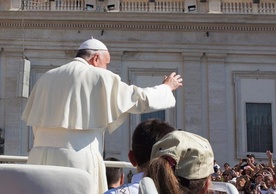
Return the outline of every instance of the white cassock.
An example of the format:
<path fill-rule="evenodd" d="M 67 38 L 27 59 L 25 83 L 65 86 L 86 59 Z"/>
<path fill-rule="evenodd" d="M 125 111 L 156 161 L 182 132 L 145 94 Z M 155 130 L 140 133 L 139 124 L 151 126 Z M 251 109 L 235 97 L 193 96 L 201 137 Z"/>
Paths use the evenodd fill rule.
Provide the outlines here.
<path fill-rule="evenodd" d="M 106 129 L 111 133 L 123 123 L 129 113 L 137 114 L 175 107 L 175 99 L 169 86 L 162 84 L 154 87 L 142 88 L 122 82 L 119 76 L 106 69 L 98 68 L 88 64 L 83 58 L 75 58 L 74 61 L 49 71 L 44 74 L 37 82 L 33 89 L 23 113 L 22 118 L 28 125 L 33 127 L 34 135 L 34 145 L 29 155 L 28 164 L 39 164 L 65 166 L 74 167 L 86 170 L 91 174 L 91 183 L 94 184 L 95 194 L 102 193 L 107 190 L 105 168 L 101 154 L 103 151 L 103 134 Z"/>

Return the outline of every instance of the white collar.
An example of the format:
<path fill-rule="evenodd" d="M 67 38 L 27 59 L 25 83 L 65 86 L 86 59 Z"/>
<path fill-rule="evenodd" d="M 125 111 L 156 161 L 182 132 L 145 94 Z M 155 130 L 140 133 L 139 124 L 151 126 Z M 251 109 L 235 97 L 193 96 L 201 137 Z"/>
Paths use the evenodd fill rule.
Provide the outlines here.
<path fill-rule="evenodd" d="M 142 173 L 137 173 L 133 175 L 131 182 L 132 183 L 139 183 L 142 179 L 144 176 L 144 172 L 140 172 Z"/>
<path fill-rule="evenodd" d="M 75 61 L 79 61 L 87 65 L 90 65 L 86 60 L 80 57 L 78 57 L 74 58 Z"/>

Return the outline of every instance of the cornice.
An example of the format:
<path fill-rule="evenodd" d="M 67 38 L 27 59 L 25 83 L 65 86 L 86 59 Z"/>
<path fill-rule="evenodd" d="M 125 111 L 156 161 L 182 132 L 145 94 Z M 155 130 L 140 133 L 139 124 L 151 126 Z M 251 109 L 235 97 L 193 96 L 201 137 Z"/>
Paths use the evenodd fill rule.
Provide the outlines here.
<path fill-rule="evenodd" d="M 0 12 L 0 28 L 25 28 L 29 29 L 33 28 L 60 29 L 106 29 L 139 30 L 162 31 L 240 31 L 276 31 L 276 15 L 256 15 L 212 14 L 177 14 L 137 13 L 101 13 L 91 12 L 93 13 L 85 12 L 32 12 L 20 11 L 14 12 L 9 11 L 5 12 Z"/>

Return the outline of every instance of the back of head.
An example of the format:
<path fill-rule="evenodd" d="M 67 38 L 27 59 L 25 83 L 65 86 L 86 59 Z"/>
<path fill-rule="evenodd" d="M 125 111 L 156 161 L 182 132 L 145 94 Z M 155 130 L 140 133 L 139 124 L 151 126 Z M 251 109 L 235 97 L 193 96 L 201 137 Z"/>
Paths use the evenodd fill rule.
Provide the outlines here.
<path fill-rule="evenodd" d="M 160 156 L 165 157 L 169 157 L 175 160 L 176 164 L 175 165 L 175 175 L 189 180 L 196 179 L 206 178 L 207 177 L 214 172 L 213 169 L 213 165 L 214 155 L 210 144 L 208 140 L 198 135 L 191 133 L 183 131 L 175 131 L 165 136 L 153 146 L 152 151 L 151 158 L 155 158 Z"/>
<path fill-rule="evenodd" d="M 206 188 L 206 183 L 212 173 L 214 172 L 213 167 L 214 155 L 210 144 L 207 139 L 204 138 L 195 134 L 183 131 L 177 131 L 169 133 L 165 136 L 153 146 L 152 151 L 151 158 L 152 160 L 149 167 L 149 171 L 147 175 L 151 177 L 153 176 L 153 180 L 155 181 L 160 193 L 164 193 L 163 190 L 174 190 L 174 193 L 180 193 L 184 190 L 187 190 L 186 193 L 201 193 L 198 191 L 204 191 Z M 164 172 L 164 174 L 155 175 L 161 172 Z"/>
<path fill-rule="evenodd" d="M 83 42 L 80 46 L 78 50 L 103 50 L 107 51 L 108 50 L 105 44 L 102 42 L 92 37 L 91 38 Z"/>
<path fill-rule="evenodd" d="M 121 178 L 123 173 L 123 169 L 122 168 L 114 167 L 106 167 L 106 176 L 109 190 L 111 188 L 113 184 L 115 184 L 119 182 Z M 105 161 L 119 161 L 118 159 L 113 157 L 108 157 L 110 158 L 106 158 Z"/>
<path fill-rule="evenodd" d="M 96 39 L 92 37 L 91 38 L 83 42 L 79 47 L 76 57 L 80 57 L 85 58 L 89 57 L 95 53 L 95 52 L 104 51 L 108 51 L 108 50 L 105 44 L 99 40 Z"/>
<path fill-rule="evenodd" d="M 146 165 L 150 159 L 151 151 L 153 145 L 159 140 L 167 134 L 171 132 L 177 130 L 171 126 L 166 122 L 162 121 L 158 119 L 149 119 L 145 121 L 140 123 L 135 129 L 132 138 L 132 148 L 136 162 L 137 162 L 138 166 Z"/>
<path fill-rule="evenodd" d="M 224 163 L 224 167 L 230 167 L 230 164 L 228 163 Z"/>

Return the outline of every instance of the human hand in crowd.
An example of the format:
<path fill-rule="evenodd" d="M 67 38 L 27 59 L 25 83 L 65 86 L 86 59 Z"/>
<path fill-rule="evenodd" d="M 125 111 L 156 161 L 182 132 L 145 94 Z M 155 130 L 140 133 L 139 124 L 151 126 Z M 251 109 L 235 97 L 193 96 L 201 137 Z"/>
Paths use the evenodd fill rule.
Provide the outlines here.
<path fill-rule="evenodd" d="M 272 158 L 272 154 L 270 150 L 268 150 L 267 149 L 266 154 L 269 160 L 270 159 Z"/>
<path fill-rule="evenodd" d="M 261 172 L 263 176 L 271 175 L 270 170 L 269 172 L 266 168 L 261 171 Z"/>
<path fill-rule="evenodd" d="M 233 168 L 232 170 L 231 168 L 230 173 L 232 176 L 233 177 L 237 177 L 237 174 L 235 170 Z"/>
<path fill-rule="evenodd" d="M 265 168 L 268 170 L 271 175 L 274 175 L 274 172 L 272 168 L 270 167 Z"/>
<path fill-rule="evenodd" d="M 246 163 L 247 163 L 248 159 L 240 159 L 239 162 L 239 164 Z"/>
<path fill-rule="evenodd" d="M 264 181 L 263 178 L 264 176 L 262 174 L 258 174 L 256 178 L 255 179 L 255 184 L 258 185 L 262 185 L 260 184 Z"/>
<path fill-rule="evenodd" d="M 261 171 L 264 167 L 262 164 L 258 163 L 256 166 L 256 170 Z"/>
<path fill-rule="evenodd" d="M 165 76 L 163 81 L 163 85 L 164 84 L 168 85 L 171 89 L 172 91 L 177 89 L 178 87 L 182 86 L 182 82 L 183 80 L 180 75 L 179 75 L 174 72 L 172 73 L 168 76 Z"/>
<path fill-rule="evenodd" d="M 255 167 L 251 160 L 249 159 L 247 159 L 247 163 L 250 167 L 254 168 L 252 167 L 256 168 Z"/>
<path fill-rule="evenodd" d="M 260 184 L 261 189 L 265 190 L 269 189 L 268 188 L 265 182 L 263 180 Z"/>

